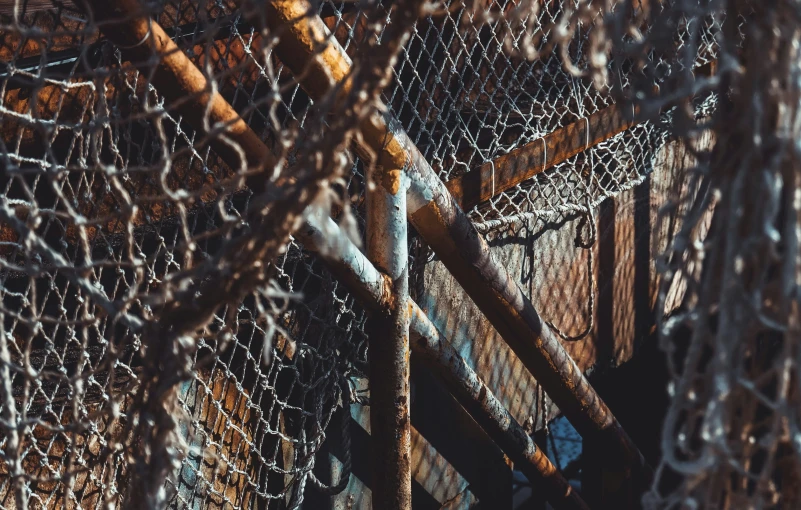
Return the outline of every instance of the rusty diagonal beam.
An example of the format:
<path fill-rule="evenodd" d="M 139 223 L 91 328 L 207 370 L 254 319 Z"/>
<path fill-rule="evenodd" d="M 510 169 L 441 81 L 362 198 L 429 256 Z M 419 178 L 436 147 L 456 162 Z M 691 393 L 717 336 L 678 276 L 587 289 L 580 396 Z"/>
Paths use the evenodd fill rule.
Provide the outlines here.
<path fill-rule="evenodd" d="M 415 335 L 414 349 L 422 358 L 426 359 L 435 372 L 472 416 L 512 459 L 530 480 L 544 491 L 556 508 L 576 510 L 588 509 L 586 505 L 516 421 L 414 303 L 407 298 L 407 318 Z M 176 100 L 176 94 L 191 92 L 183 108 L 198 108 L 212 111 L 218 122 L 225 122 L 229 127 L 226 134 L 235 140 L 242 140 L 242 153 L 226 150 L 229 146 L 214 146 L 233 169 L 242 163 L 243 154 L 247 163 L 262 164 L 272 158 L 266 147 L 247 125 L 242 128 L 242 120 L 220 96 L 207 94 L 207 85 L 197 79 L 203 75 L 188 61 L 182 62 L 176 55 L 176 60 L 169 61 L 156 72 L 164 96 Z M 324 218 L 324 233 L 310 222 L 306 223 L 298 235 L 309 243 L 311 248 L 325 246 L 324 252 L 332 269 L 350 288 L 359 299 L 373 309 L 388 310 L 393 299 L 392 281 L 387 275 L 380 273 L 352 243 L 344 239 L 331 219 Z M 199 116 L 188 111 L 187 119 L 195 129 L 203 129 Z M 163 32 L 155 22 L 149 22 L 152 35 L 158 38 Z M 131 37 L 124 29 L 117 37 Z M 331 244 L 329 237 L 339 241 Z M 118 23 L 114 25 L 118 28 L 126 28 Z M 161 43 L 170 45 L 161 38 Z"/>
<path fill-rule="evenodd" d="M 639 488 L 644 488 L 653 475 L 641 453 L 554 334 L 546 325 L 512 276 L 492 257 L 489 247 L 431 167 L 403 130 L 388 113 L 376 113 L 361 125 L 362 139 L 355 149 L 360 156 L 372 159 L 374 154 L 378 165 L 392 168 L 407 165 L 410 182 L 407 215 L 413 225 L 509 345 L 583 437 L 597 441 L 609 462 L 609 469 L 618 471 L 621 477 L 635 479 Z M 281 36 L 276 49 L 281 60 L 300 78 L 301 84 L 313 100 L 319 100 L 331 87 L 330 78 L 340 84 L 345 82 L 351 63 L 343 48 L 330 36 L 321 18 L 308 15 L 314 12 L 307 1 L 276 0 L 265 5 L 265 18 L 272 31 Z"/>

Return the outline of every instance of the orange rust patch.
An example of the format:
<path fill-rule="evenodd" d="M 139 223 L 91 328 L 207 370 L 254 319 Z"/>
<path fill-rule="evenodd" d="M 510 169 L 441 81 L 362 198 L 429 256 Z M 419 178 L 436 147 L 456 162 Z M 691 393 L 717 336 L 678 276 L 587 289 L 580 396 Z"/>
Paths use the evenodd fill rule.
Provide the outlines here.
<path fill-rule="evenodd" d="M 346 79 L 350 73 L 350 63 L 346 54 L 339 51 L 339 45 L 326 44 L 328 29 L 318 16 L 307 16 L 311 9 L 308 1 L 288 0 L 277 0 L 267 4 L 268 14 L 267 18 L 272 28 L 280 38 L 280 44 L 285 54 L 291 56 L 285 62 L 302 82 L 304 88 L 312 98 L 317 99 L 323 96 L 337 83 L 344 83 L 347 91 Z"/>

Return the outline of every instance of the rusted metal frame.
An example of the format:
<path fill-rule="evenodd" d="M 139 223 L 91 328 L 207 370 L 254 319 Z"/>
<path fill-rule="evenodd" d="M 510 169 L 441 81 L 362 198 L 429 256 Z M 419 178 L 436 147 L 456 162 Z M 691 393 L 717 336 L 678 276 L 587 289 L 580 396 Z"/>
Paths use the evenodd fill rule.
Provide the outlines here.
<path fill-rule="evenodd" d="M 375 166 L 367 190 L 366 216 L 367 220 L 367 249 L 369 257 L 386 278 L 391 298 L 388 307 L 372 315 L 368 323 L 370 396 L 371 462 L 373 472 L 372 499 L 388 510 L 411 510 L 411 436 L 410 413 L 409 318 L 407 303 L 409 296 L 405 174 L 403 166 L 395 168 Z"/>
<path fill-rule="evenodd" d="M 585 118 L 581 119 L 510 152 L 447 182 L 446 187 L 463 210 L 467 210 L 565 161 L 570 158 L 631 128 L 636 124 L 634 108 L 630 105 L 624 107 L 618 104 L 614 104 Z"/>
<path fill-rule="evenodd" d="M 553 332 L 542 320 L 532 304 L 506 269 L 494 259 L 485 241 L 416 148 L 411 148 L 410 152 L 413 162 L 408 213 L 417 230 L 439 256 L 449 270 L 565 415 L 583 436 L 604 443 L 612 456 L 625 459 L 625 463 L 636 470 L 646 468 L 643 457 Z"/>
<path fill-rule="evenodd" d="M 398 141 L 397 137 L 393 137 L 395 136 L 389 138 L 389 144 L 387 144 L 388 150 L 381 151 L 379 159 L 380 160 L 383 158 L 389 157 L 391 159 L 399 155 L 403 156 L 406 152 L 403 148 L 403 147 L 398 145 Z M 244 147 L 245 151 L 245 153 L 249 158 L 250 160 L 250 156 L 256 156 L 256 160 L 257 159 L 264 157 L 265 156 L 259 153 L 261 151 L 254 151 L 252 150 L 254 147 L 259 150 L 259 145 L 257 144 L 253 144 L 252 146 L 248 147 L 249 146 Z M 429 195 L 428 200 L 429 198 L 429 201 L 434 203 L 434 205 L 437 205 L 437 201 L 430 190 L 427 190 L 425 186 L 423 186 L 422 191 L 424 193 L 424 197 L 425 197 L 425 193 Z M 373 117 L 370 121 L 371 123 L 375 125 L 380 129 L 383 123 L 382 119 L 378 117 Z M 424 204 L 418 207 L 412 209 L 416 212 L 420 212 L 419 211 L 424 208 L 425 205 L 425 199 L 421 200 Z M 413 198 L 418 195 L 418 206 L 420 201 L 419 196 L 420 186 L 418 186 L 418 192 L 416 196 L 414 193 L 410 193 L 410 196 Z M 237 118 L 240 122 L 242 120 L 237 117 L 235 118 L 229 118 L 232 122 L 232 124 L 236 124 L 237 122 Z M 186 68 L 185 64 L 184 66 L 175 66 L 176 68 L 180 68 L 182 73 Z M 220 108 L 221 112 L 217 112 L 223 114 L 223 116 L 226 112 L 225 108 Z M 432 174 L 433 176 L 433 171 L 428 166 L 428 173 Z M 439 191 L 440 193 L 444 190 L 441 189 L 437 190 L 438 189 L 434 188 L 434 191 Z M 434 179 L 441 185 L 441 183 L 434 175 Z M 387 133 L 385 128 L 384 138 L 386 139 L 386 137 Z M 455 203 L 453 205 L 458 211 L 458 208 Z M 175 52 L 171 55 L 175 55 L 181 52 Z M 445 195 L 449 196 L 446 189 L 445 191 Z M 169 64 L 167 65 L 168 71 L 167 75 L 168 73 L 169 75 Z M 421 181 L 421 179 L 419 175 L 417 181 Z M 145 23 L 146 25 L 150 25 L 150 23 Z M 340 55 L 344 55 L 341 52 Z M 246 134 L 244 138 L 247 138 Z M 423 178 L 426 175 L 422 175 Z M 469 224 L 469 220 L 467 220 L 468 222 L 468 226 Z M 368 140 L 368 144 L 369 142 L 371 140 Z M 578 370 L 576 366 L 576 371 Z M 248 150 L 249 147 L 251 150 Z M 397 150 L 400 149 L 400 152 Z M 162 41 L 165 39 L 161 39 Z M 200 90 L 204 90 L 206 89 L 202 89 Z M 447 234 L 447 230 L 446 228 L 446 232 Z M 214 108 L 211 109 L 214 110 Z M 247 128 L 247 126 L 244 127 Z M 370 132 L 369 129 L 368 132 Z M 229 156 L 230 158 L 230 153 Z M 419 158 L 419 153 L 418 156 Z M 424 178 L 423 181 L 424 183 Z M 580 377 L 580 372 L 579 375 Z"/>
<path fill-rule="evenodd" d="M 560 409 L 583 436 L 599 441 L 609 453 L 610 458 L 619 459 L 626 476 L 641 476 L 649 480 L 651 472 L 642 455 L 554 334 L 544 323 L 529 300 L 506 269 L 493 258 L 487 244 L 431 167 L 400 126 L 387 114 L 376 114 L 366 119 L 361 126 L 361 139 L 355 151 L 370 160 L 374 154 L 380 164 L 386 167 L 411 163 L 408 172 L 410 184 L 407 199 L 407 215 L 414 226 L 525 365 L 537 379 Z M 298 16 L 310 12 L 305 2 L 292 2 L 290 6 L 282 0 L 270 4 L 273 11 L 288 9 L 271 18 L 284 35 L 276 48 L 280 57 L 300 79 L 301 85 L 313 99 L 318 99 L 332 87 L 331 78 L 339 82 L 346 76 L 351 63 L 341 46 L 326 34 L 325 26 L 319 17 Z"/>
<path fill-rule="evenodd" d="M 415 357 L 424 362 L 472 417 L 525 475 L 556 509 L 588 509 L 587 505 L 521 426 L 412 299 L 407 299 L 411 349 Z M 296 235 L 306 248 L 318 253 L 334 276 L 367 307 L 380 313 L 391 305 L 391 282 L 359 250 L 340 230 L 330 217 L 310 216 Z M 371 379 L 371 406 L 374 385 Z"/>

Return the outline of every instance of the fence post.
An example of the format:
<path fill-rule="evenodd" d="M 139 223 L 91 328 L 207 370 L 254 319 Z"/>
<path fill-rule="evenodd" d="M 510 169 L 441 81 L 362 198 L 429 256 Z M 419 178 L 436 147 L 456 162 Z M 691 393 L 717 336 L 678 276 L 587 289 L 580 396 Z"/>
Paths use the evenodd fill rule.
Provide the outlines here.
<path fill-rule="evenodd" d="M 370 260 L 389 278 L 391 293 L 388 307 L 373 314 L 368 327 L 369 341 L 370 417 L 372 447 L 373 485 L 373 500 L 378 506 L 392 510 L 411 509 L 411 452 L 409 364 L 409 317 L 407 303 L 409 297 L 406 204 L 406 176 L 403 168 L 389 168 L 375 164 L 367 193 L 367 249 Z"/>

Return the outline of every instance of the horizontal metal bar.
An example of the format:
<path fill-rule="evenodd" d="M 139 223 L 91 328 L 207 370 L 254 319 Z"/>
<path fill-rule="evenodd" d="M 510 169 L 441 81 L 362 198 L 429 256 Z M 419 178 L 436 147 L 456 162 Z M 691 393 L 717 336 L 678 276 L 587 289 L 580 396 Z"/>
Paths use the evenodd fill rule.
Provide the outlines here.
<path fill-rule="evenodd" d="M 630 104 L 614 104 L 589 116 L 576 121 L 463 174 L 446 182 L 446 186 L 462 209 L 468 210 L 557 165 L 578 154 L 638 125 L 643 120 L 638 118 L 639 109 Z M 695 76 L 712 76 L 716 69 L 716 61 L 712 61 L 698 67 L 694 71 Z"/>
<path fill-rule="evenodd" d="M 426 363 L 458 401 L 525 475 L 545 496 L 556 509 L 584 509 L 589 508 L 515 419 L 473 370 L 438 330 L 414 301 L 409 298 L 408 306 L 411 319 L 409 327 L 411 352 Z M 296 235 L 306 248 L 318 253 L 338 280 L 343 282 L 351 293 L 360 297 L 362 303 L 375 311 L 385 307 L 385 297 L 389 291 L 389 284 L 363 254 L 344 235 L 330 218 L 311 216 L 304 227 Z"/>
<path fill-rule="evenodd" d="M 557 338 L 544 323 L 529 300 L 506 269 L 493 258 L 488 246 L 432 168 L 402 129 L 388 114 L 375 113 L 362 122 L 360 143 L 355 147 L 360 156 L 381 166 L 392 167 L 407 165 L 410 182 L 407 213 L 410 221 L 481 310 L 582 436 L 596 440 L 610 453 L 609 458 L 619 459 L 628 475 L 650 479 L 650 470 L 638 449 Z M 276 48 L 280 58 L 300 80 L 302 86 L 313 99 L 318 100 L 337 83 L 345 90 L 351 62 L 339 43 L 328 35 L 320 17 L 307 16 L 311 9 L 306 1 L 277 0 L 269 4 L 268 22 L 273 30 L 281 31 L 282 36 Z"/>
<path fill-rule="evenodd" d="M 620 133 L 629 129 L 635 125 L 635 112 L 631 106 L 622 107 L 616 103 L 585 118 L 581 119 L 497 158 L 446 183 L 446 187 L 463 210 L 467 210 L 515 186 Z"/>

